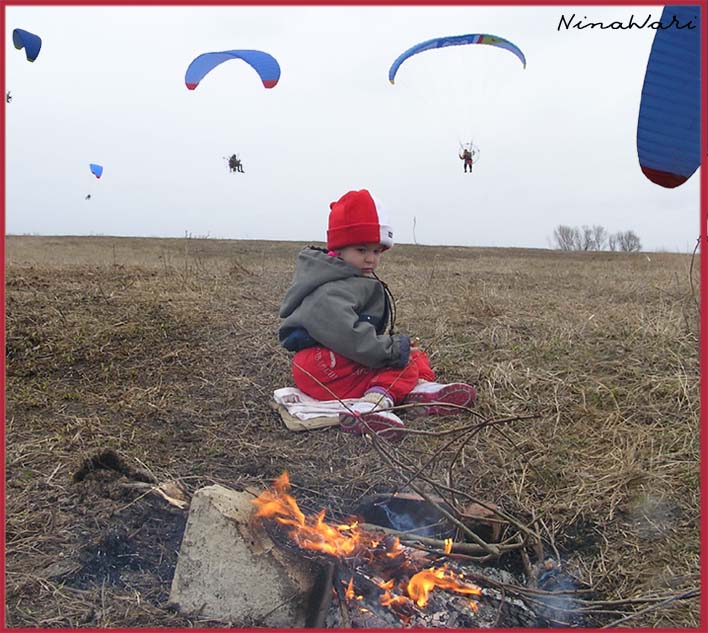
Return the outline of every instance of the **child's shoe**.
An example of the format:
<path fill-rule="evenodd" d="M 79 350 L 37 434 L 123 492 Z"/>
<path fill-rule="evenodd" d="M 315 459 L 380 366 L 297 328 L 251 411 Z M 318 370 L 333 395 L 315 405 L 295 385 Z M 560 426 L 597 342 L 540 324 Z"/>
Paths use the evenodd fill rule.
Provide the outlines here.
<path fill-rule="evenodd" d="M 363 399 L 350 406 L 352 412 L 339 413 L 339 421 L 341 430 L 350 433 L 360 435 L 368 433 L 375 433 L 390 441 L 400 440 L 403 434 L 399 431 L 405 426 L 401 419 L 393 413 L 385 409 L 393 404 L 391 400 L 378 394 L 367 394 Z"/>
<path fill-rule="evenodd" d="M 476 396 L 476 392 L 473 386 L 462 383 L 441 384 L 436 382 L 420 381 L 406 397 L 403 404 L 416 404 L 425 405 L 408 408 L 409 415 L 416 417 L 434 415 L 450 415 L 463 412 L 455 407 L 446 407 L 445 404 L 450 404 L 467 407 L 472 405 Z"/>

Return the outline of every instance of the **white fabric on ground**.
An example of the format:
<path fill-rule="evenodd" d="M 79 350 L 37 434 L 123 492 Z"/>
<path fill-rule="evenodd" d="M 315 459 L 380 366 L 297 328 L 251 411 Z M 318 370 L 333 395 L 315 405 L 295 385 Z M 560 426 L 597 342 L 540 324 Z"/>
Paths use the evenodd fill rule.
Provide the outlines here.
<path fill-rule="evenodd" d="M 285 387 L 274 391 L 274 399 L 276 403 L 283 406 L 288 412 L 292 416 L 304 421 L 323 416 L 335 416 L 340 413 L 349 411 L 345 405 L 351 407 L 354 403 L 362 401 L 359 399 L 349 399 L 320 401 L 308 396 L 298 389 L 293 387 Z"/>

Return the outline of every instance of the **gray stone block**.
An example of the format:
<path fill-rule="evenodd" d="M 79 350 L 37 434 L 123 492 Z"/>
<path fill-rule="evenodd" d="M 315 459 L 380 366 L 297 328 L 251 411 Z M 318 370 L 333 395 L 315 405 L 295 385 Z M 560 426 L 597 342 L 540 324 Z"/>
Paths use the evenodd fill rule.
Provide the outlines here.
<path fill-rule="evenodd" d="M 193 497 L 170 593 L 170 603 L 182 613 L 213 619 L 238 627 L 254 626 L 269 627 L 304 627 L 307 603 L 318 569 L 306 559 L 278 548 L 262 528 L 253 522 L 254 509 L 252 494 L 231 490 L 217 484 L 199 489 Z"/>

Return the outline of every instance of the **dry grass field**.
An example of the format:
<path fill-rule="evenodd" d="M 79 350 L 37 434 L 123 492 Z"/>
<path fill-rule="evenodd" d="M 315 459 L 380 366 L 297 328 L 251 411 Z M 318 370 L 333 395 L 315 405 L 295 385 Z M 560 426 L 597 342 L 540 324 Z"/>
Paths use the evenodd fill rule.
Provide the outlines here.
<path fill-rule="evenodd" d="M 567 622 L 628 627 L 699 627 L 699 470 L 698 256 L 675 254 L 566 253 L 540 250 L 400 245 L 386 254 L 379 272 L 396 296 L 399 330 L 421 338 L 441 381 L 465 380 L 479 387 L 475 409 L 453 417 L 410 420 L 408 428 L 434 432 L 409 435 L 395 446 L 329 429 L 310 433 L 290 433 L 269 405 L 273 390 L 290 384 L 289 355 L 277 345 L 278 306 L 291 278 L 300 243 L 182 239 L 11 236 L 6 241 L 6 623 L 10 627 L 211 627 L 219 623 L 181 616 L 166 606 L 186 513 L 135 483 L 179 480 L 189 493 L 213 482 L 240 489 L 247 485 L 265 486 L 287 469 L 299 504 L 309 513 L 325 507 L 331 515 L 345 514 L 365 495 L 409 484 L 444 494 L 451 488 L 496 504 L 541 540 L 543 548 L 515 549 L 497 564 L 532 569 L 547 555 L 557 560 L 578 591 L 568 605 Z"/>

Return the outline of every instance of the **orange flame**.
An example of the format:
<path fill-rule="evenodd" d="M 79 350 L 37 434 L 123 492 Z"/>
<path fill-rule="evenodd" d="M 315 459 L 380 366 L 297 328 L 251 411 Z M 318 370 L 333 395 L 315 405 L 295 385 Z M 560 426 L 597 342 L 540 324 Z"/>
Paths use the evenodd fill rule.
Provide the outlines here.
<path fill-rule="evenodd" d="M 407 604 L 411 602 L 410 598 L 400 595 L 393 595 L 387 590 L 379 597 L 379 601 L 382 606 L 402 605 Z"/>
<path fill-rule="evenodd" d="M 355 594 L 353 586 L 353 577 L 350 579 L 345 591 L 345 596 L 348 601 L 349 601 L 355 598 Z"/>
<path fill-rule="evenodd" d="M 420 571 L 411 578 L 406 588 L 408 594 L 416 603 L 420 607 L 424 607 L 427 603 L 429 594 L 432 589 L 436 587 L 443 589 L 448 589 L 459 593 L 466 594 L 481 595 L 481 589 L 474 585 L 468 585 L 457 581 L 447 569 L 446 566 L 438 568 L 430 568 Z"/>
<path fill-rule="evenodd" d="M 387 581 L 378 583 L 378 585 L 381 589 L 388 590 L 392 589 L 394 586 L 394 579 L 392 578 Z"/>
<path fill-rule="evenodd" d="M 394 558 L 399 555 L 402 549 L 399 537 L 395 536 L 393 540 L 390 550 L 385 555 L 390 558 Z"/>
<path fill-rule="evenodd" d="M 362 544 L 362 533 L 356 522 L 347 525 L 333 526 L 325 522 L 325 511 L 323 510 L 314 518 L 305 516 L 300 510 L 294 498 L 289 495 L 290 485 L 288 475 L 286 471 L 275 480 L 273 489 L 264 492 L 252 502 L 258 507 L 255 516 L 261 518 L 272 518 L 279 523 L 291 528 L 288 535 L 302 548 L 317 551 L 334 556 L 348 556 L 358 551 L 363 547 L 368 547 L 367 543 Z"/>
<path fill-rule="evenodd" d="M 407 561 L 398 537 L 381 542 L 379 536 L 362 530 L 353 518 L 351 523 L 334 526 L 325 522 L 325 510 L 320 511 L 315 517 L 308 517 L 300 510 L 296 501 L 289 493 L 291 485 L 286 471 L 274 481 L 273 487 L 252 501 L 257 507 L 255 517 L 272 519 L 289 528 L 288 536 L 300 547 L 338 557 L 364 554 L 369 562 L 379 559 L 401 557 L 402 563 Z M 411 617 L 402 611 L 408 611 L 412 602 L 421 608 L 427 604 L 430 592 L 436 587 L 468 595 L 481 595 L 481 588 L 456 580 L 446 566 L 425 569 L 413 575 L 407 583 L 401 583 L 398 588 L 400 595 L 393 594 L 394 578 L 376 583 L 383 592 L 379 597 L 380 604 L 393 610 L 406 623 Z M 345 595 L 347 600 L 362 600 L 363 597 L 355 595 L 352 576 L 346 588 Z M 452 539 L 445 539 L 445 553 L 452 551 Z M 470 608 L 476 611 L 477 604 L 470 600 Z"/>

